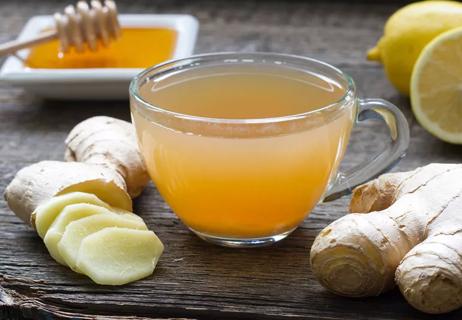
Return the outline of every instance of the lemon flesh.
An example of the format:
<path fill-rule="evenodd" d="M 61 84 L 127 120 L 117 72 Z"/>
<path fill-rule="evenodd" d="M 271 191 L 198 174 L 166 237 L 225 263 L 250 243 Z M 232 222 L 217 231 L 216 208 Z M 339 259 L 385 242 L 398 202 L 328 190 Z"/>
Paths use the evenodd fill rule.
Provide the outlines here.
<path fill-rule="evenodd" d="M 440 35 L 430 42 L 423 50 L 416 63 L 412 74 L 411 83 L 411 103 L 414 114 L 421 125 L 431 133 L 444 141 L 456 144 L 462 144 L 462 32 L 462 28 L 456 28 Z"/>
<path fill-rule="evenodd" d="M 388 79 L 402 94 L 409 95 L 411 74 L 416 61 L 423 48 L 438 35 L 454 28 L 462 26 L 462 4 L 455 1 L 421 1 L 406 6 L 395 12 L 387 21 L 384 28 L 384 34 L 376 46 L 368 52 L 368 59 L 379 61 L 384 65 L 384 69 Z"/>

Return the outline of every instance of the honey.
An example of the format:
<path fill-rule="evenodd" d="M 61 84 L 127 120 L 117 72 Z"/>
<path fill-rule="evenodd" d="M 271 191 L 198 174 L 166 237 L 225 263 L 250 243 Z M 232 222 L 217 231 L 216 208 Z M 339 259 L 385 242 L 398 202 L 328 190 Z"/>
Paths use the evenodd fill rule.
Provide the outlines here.
<path fill-rule="evenodd" d="M 122 28 L 122 34 L 120 38 L 115 41 L 110 43 L 107 47 L 99 46 L 97 51 L 86 50 L 83 52 L 77 52 L 73 49 L 66 53 L 59 52 L 59 43 L 57 40 L 42 44 L 32 48 L 25 62 L 26 66 L 33 68 L 50 68 L 54 69 L 71 68 L 145 68 L 160 63 L 173 57 L 177 39 L 177 31 L 167 28 Z"/>

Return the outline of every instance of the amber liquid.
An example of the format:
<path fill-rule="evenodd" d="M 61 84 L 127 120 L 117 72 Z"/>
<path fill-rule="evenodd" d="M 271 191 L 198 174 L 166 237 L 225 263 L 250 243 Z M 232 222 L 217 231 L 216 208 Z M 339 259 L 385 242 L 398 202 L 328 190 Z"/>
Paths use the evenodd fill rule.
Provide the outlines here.
<path fill-rule="evenodd" d="M 146 68 L 169 59 L 173 57 L 177 36 L 176 31 L 168 28 L 123 28 L 121 37 L 106 47 L 99 44 L 96 51 L 85 50 L 79 53 L 72 49 L 67 53 L 61 53 L 59 49 L 59 44 L 57 40 L 42 44 L 36 47 L 32 48 L 25 62 L 26 65 L 31 68 Z"/>
<path fill-rule="evenodd" d="M 345 149 L 351 127 L 354 110 L 354 106 L 346 107 L 323 116 L 321 112 L 306 122 L 262 125 L 253 131 L 252 127 L 236 126 L 236 136 L 228 129 L 220 134 L 220 124 L 211 126 L 198 124 L 192 127 L 194 132 L 185 132 L 159 124 L 141 109 L 132 106 L 132 112 L 142 150 L 149 172 L 163 197 L 186 225 L 195 230 L 211 236 L 238 238 L 254 238 L 276 235 L 292 230 L 302 221 L 318 202 L 335 172 Z M 140 95 L 154 105 L 177 112 L 197 116 L 232 119 L 266 118 L 292 115 L 312 111 L 341 99 L 346 91 L 342 86 L 319 76 L 284 67 L 253 64 L 234 65 L 193 69 L 174 74 L 159 81 L 148 81 L 140 89 Z"/>

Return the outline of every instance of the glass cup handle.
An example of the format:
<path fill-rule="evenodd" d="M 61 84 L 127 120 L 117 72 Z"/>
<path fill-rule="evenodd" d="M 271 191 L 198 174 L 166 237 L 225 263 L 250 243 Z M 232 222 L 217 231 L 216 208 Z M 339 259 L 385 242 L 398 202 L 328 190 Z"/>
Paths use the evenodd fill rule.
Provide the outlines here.
<path fill-rule="evenodd" d="M 396 106 L 385 100 L 381 99 L 360 99 L 358 109 L 357 122 L 360 122 L 371 119 L 382 119 L 387 125 L 389 129 L 391 140 L 383 150 L 372 158 L 344 172 L 339 172 L 332 186 L 323 199 L 324 202 L 332 201 L 346 194 L 351 193 L 352 189 L 358 185 L 362 184 L 386 171 L 392 167 L 404 156 L 409 144 L 410 137 L 408 124 L 406 119 L 402 112 Z"/>

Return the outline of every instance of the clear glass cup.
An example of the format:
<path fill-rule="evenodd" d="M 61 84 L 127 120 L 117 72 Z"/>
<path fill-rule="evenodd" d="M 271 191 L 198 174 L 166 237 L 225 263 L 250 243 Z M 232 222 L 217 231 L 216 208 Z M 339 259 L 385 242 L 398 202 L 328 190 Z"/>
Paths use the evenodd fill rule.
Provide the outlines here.
<path fill-rule="evenodd" d="M 397 107 L 383 99 L 359 99 L 352 79 L 337 68 L 318 60 L 290 55 L 266 53 L 219 53 L 199 55 L 168 62 L 145 70 L 131 81 L 130 94 L 132 118 L 137 132 L 139 145 L 150 174 L 162 196 L 182 222 L 201 238 L 215 244 L 232 247 L 249 247 L 271 244 L 284 238 L 294 230 L 320 201 L 329 201 L 349 192 L 354 187 L 376 176 L 390 168 L 404 155 L 409 143 L 409 131 L 406 119 Z M 297 114 L 265 118 L 237 119 L 207 117 L 177 112 L 174 105 L 164 106 L 151 104 L 143 95 L 140 88 L 151 83 L 168 85 L 170 75 L 181 73 L 181 77 L 187 80 L 190 73 L 222 66 L 238 68 L 248 66 L 274 66 L 315 74 L 340 84 L 344 90 L 340 99 Z M 388 126 L 391 138 L 385 149 L 365 162 L 345 172 L 339 172 L 338 168 L 346 149 L 352 128 L 357 122 L 380 117 Z M 207 95 L 207 87 L 200 94 Z"/>

